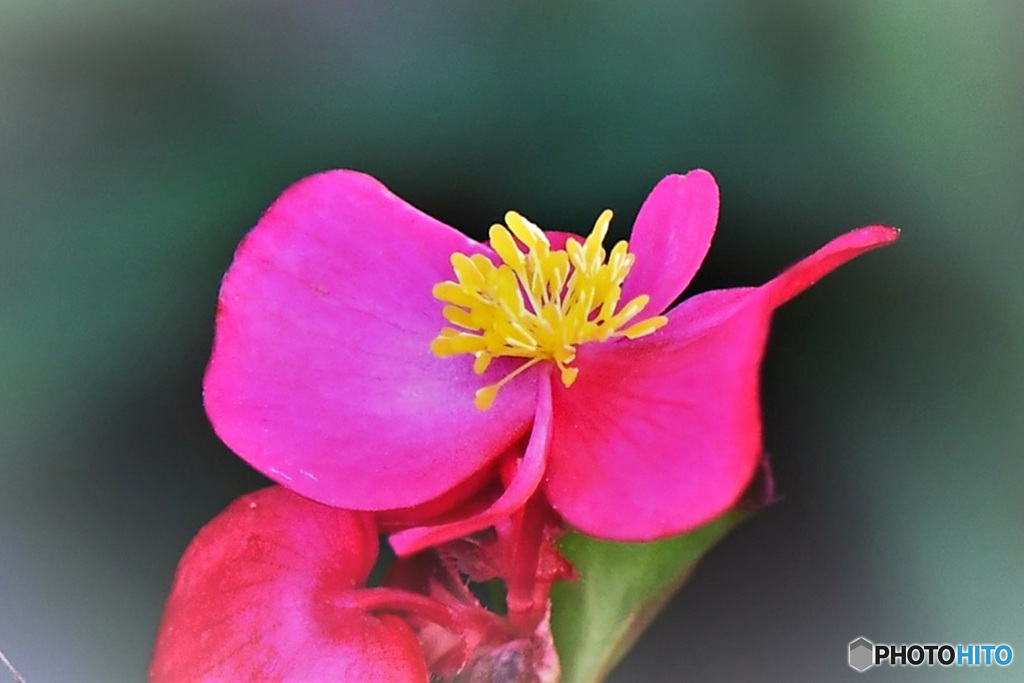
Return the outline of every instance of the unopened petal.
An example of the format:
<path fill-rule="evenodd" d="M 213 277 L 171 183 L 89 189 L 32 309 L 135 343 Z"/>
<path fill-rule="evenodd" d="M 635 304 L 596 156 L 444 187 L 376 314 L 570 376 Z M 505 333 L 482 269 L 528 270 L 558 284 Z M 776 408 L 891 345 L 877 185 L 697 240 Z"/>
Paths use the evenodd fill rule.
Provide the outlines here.
<path fill-rule="evenodd" d="M 218 435 L 239 455 L 277 482 L 321 502 L 353 509 L 386 509 L 413 506 L 441 495 L 482 467 L 522 435 L 532 417 L 536 382 L 526 376 L 508 385 L 490 412 L 477 411 L 472 402 L 477 389 L 506 375 L 514 365 L 499 359 L 482 377 L 473 373 L 473 358 L 439 358 L 430 351 L 431 341 L 446 324 L 431 290 L 452 276 L 451 253 L 489 254 L 486 248 L 406 204 L 369 176 L 336 170 L 297 182 L 274 203 L 239 248 L 220 292 L 214 348 L 204 385 L 205 406 Z"/>
<path fill-rule="evenodd" d="M 378 617 L 349 607 L 346 596 L 359 589 L 376 559 L 377 531 L 370 515 L 323 506 L 276 486 L 239 498 L 198 533 L 180 562 L 158 634 L 149 676 L 151 682 L 206 681 L 297 681 L 342 680 L 427 681 L 426 663 L 411 628 L 397 617 Z"/>

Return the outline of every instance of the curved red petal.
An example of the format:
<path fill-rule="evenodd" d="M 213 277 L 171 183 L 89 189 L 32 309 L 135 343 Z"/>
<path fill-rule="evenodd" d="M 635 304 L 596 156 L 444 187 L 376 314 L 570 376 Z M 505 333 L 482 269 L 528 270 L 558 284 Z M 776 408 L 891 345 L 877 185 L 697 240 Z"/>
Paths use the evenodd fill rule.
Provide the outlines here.
<path fill-rule="evenodd" d="M 571 523 L 588 534 L 613 540 L 632 541 L 651 540 L 687 531 L 718 516 L 735 503 L 754 474 L 762 450 L 758 384 L 760 363 L 773 310 L 839 265 L 863 252 L 892 242 L 898 234 L 890 228 L 871 226 L 841 236 L 762 287 L 712 291 L 693 297 L 668 313 L 669 324 L 657 333 L 639 340 L 581 347 L 577 361 L 580 376 L 570 390 L 556 384 L 553 393 L 554 428 L 545 490 L 553 506 Z"/>
<path fill-rule="evenodd" d="M 483 377 L 473 374 L 471 356 L 440 359 L 430 352 L 430 342 L 446 324 L 431 290 L 436 283 L 452 278 L 451 253 L 490 253 L 486 248 L 411 207 L 371 177 L 348 171 L 334 171 L 307 178 L 283 193 L 240 246 L 221 288 L 214 347 L 204 384 L 205 406 L 217 433 L 237 453 L 270 478 L 312 499 L 345 508 L 374 510 L 407 507 L 438 497 L 485 465 L 523 434 L 533 414 L 536 381 L 523 376 L 503 389 L 493 409 L 484 413 L 473 406 L 474 391 L 506 375 L 510 366 L 500 361 Z"/>
<path fill-rule="evenodd" d="M 397 617 L 378 617 L 345 607 L 346 597 L 361 586 L 377 557 L 377 531 L 370 515 L 323 506 L 276 486 L 239 498 L 198 533 L 181 560 L 159 630 L 149 674 L 150 681 L 384 680 L 389 681 L 427 681 L 426 664 L 412 629 Z"/>
<path fill-rule="evenodd" d="M 719 192 L 713 176 L 706 171 L 698 169 L 683 175 L 669 175 L 656 185 L 642 206 L 635 221 L 629 241 L 629 251 L 636 256 L 635 262 L 623 285 L 622 301 L 629 301 L 637 296 L 646 294 L 651 297 L 644 314 L 655 315 L 666 309 L 684 290 L 696 273 L 708 250 L 715 231 L 719 208 Z"/>
<path fill-rule="evenodd" d="M 766 297 L 753 290 L 728 290 L 695 296 L 669 314 L 670 323 L 655 335 L 631 342 L 582 347 L 577 362 L 581 373 L 570 389 L 555 385 L 553 399 L 554 428 L 545 490 L 553 507 L 582 532 L 598 537 L 624 541 L 650 540 L 684 532 L 720 514 L 734 503 L 753 474 L 762 447 L 758 403 L 758 368 L 764 346 L 770 309 Z M 718 319 L 723 306 L 734 310 Z"/>

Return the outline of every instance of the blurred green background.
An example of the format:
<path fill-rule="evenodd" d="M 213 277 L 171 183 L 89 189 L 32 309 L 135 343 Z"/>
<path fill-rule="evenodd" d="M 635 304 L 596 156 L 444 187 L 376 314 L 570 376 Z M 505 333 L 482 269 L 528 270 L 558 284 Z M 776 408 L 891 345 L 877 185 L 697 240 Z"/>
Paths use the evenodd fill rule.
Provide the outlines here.
<path fill-rule="evenodd" d="M 765 434 L 783 499 L 719 546 L 615 674 L 613 680 L 837 680 L 858 675 L 845 665 L 848 641 L 1009 643 L 1024 657 L 1024 358 L 1024 31 L 1024 4 L 1017 2 L 731 0 L 717 3 L 469 2 L 142 3 L 128 0 L 0 2 L 0 646 L 29 681 L 140 681 L 177 558 L 197 528 L 260 479 L 216 441 L 201 409 L 200 382 L 211 341 L 217 286 L 238 241 L 284 186 L 313 171 L 346 166 L 372 173 L 409 201 L 460 229 L 479 234 L 512 207 L 549 229 L 588 230 L 601 208 L 614 208 L 621 236 L 653 183 L 666 174 L 703 166 L 717 175 L 724 199 L 718 237 L 693 290 L 759 283 L 843 231 L 878 221 L 903 228 L 899 244 L 853 262 L 778 313 L 764 369 Z M 956 681 L 972 672 L 931 670 L 918 677 Z M 907 671 L 873 670 L 874 680 L 900 680 Z M 1011 679 L 1020 662 L 986 677 Z"/>

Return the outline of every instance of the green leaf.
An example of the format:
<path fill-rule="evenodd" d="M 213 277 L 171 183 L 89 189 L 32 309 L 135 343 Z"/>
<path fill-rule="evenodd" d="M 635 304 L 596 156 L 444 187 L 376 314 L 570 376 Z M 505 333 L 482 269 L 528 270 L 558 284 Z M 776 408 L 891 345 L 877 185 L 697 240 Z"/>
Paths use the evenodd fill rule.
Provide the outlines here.
<path fill-rule="evenodd" d="M 552 627 L 555 643 L 561 662 L 563 683 L 592 683 L 602 680 L 625 654 L 643 630 L 689 576 L 699 559 L 722 537 L 750 514 L 750 510 L 734 510 L 687 534 L 651 543 L 618 543 L 598 540 L 575 532 L 565 535 L 560 544 L 561 551 L 576 567 L 580 579 L 557 583 L 552 590 Z"/>

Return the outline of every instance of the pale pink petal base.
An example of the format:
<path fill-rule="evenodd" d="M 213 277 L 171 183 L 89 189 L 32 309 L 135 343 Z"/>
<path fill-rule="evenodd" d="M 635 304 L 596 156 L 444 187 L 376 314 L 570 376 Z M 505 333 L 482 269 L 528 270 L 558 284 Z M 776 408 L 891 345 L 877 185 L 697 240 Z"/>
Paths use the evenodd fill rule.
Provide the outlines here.
<path fill-rule="evenodd" d="M 708 292 L 687 300 L 669 313 L 670 324 L 655 334 L 639 340 L 581 347 L 577 363 L 581 373 L 571 390 L 555 384 L 553 391 L 553 433 L 545 490 L 553 506 L 573 525 L 589 535 L 619 541 L 645 541 L 685 532 L 720 515 L 735 503 L 754 473 L 762 451 L 758 385 L 760 364 L 772 311 L 839 265 L 866 251 L 892 242 L 898 233 L 890 228 L 871 226 L 841 236 L 760 288 L 741 288 Z"/>
<path fill-rule="evenodd" d="M 511 515 L 522 507 L 539 486 L 545 470 L 552 431 L 552 384 L 550 372 L 539 373 L 537 410 L 532 431 L 523 456 L 513 477 L 500 497 L 484 511 L 458 521 L 436 526 L 411 528 L 391 535 L 389 541 L 398 556 L 407 556 L 426 548 L 469 535 L 486 528 Z"/>
<path fill-rule="evenodd" d="M 490 253 L 488 249 L 411 207 L 370 177 L 346 170 L 308 177 L 288 190 L 273 204 L 239 248 L 222 285 L 213 353 L 204 383 L 205 405 L 216 431 L 230 448 L 266 475 L 289 488 L 321 502 L 351 509 L 379 510 L 413 506 L 438 497 L 480 469 L 523 435 L 534 413 L 536 379 L 525 376 L 503 388 L 490 412 L 478 411 L 473 404 L 475 390 L 502 377 L 513 365 L 499 360 L 483 377 L 472 373 L 472 357 L 438 358 L 430 352 L 430 342 L 446 324 L 431 288 L 452 276 L 451 253 Z"/>
<path fill-rule="evenodd" d="M 412 630 L 398 617 L 378 617 L 348 607 L 352 593 L 363 584 L 376 558 L 377 534 L 371 516 L 316 504 L 278 486 L 241 497 L 199 532 L 182 558 L 159 630 L 149 676 L 155 682 L 206 681 L 336 680 L 355 681 L 427 681 L 426 663 Z"/>

